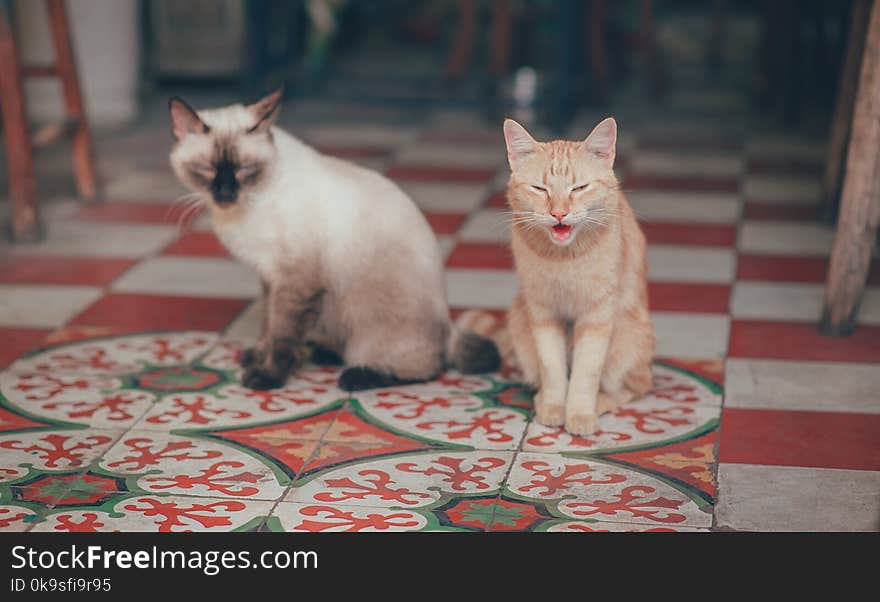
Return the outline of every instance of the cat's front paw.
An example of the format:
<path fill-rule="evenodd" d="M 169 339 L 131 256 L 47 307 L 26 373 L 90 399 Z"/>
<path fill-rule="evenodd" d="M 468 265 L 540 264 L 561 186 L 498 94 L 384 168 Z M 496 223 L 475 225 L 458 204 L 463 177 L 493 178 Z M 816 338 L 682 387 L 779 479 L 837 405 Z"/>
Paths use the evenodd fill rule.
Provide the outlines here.
<path fill-rule="evenodd" d="M 598 425 L 598 418 L 596 414 L 577 413 L 566 416 L 564 422 L 565 430 L 571 434 L 578 436 L 588 436 L 593 434 L 597 431 Z"/>
<path fill-rule="evenodd" d="M 244 386 L 251 389 L 262 390 L 267 390 L 279 388 L 285 384 L 287 375 L 278 373 L 277 371 L 268 370 L 259 365 L 251 365 L 245 370 L 241 381 Z"/>
<path fill-rule="evenodd" d="M 535 397 L 535 407 L 536 413 L 535 418 L 540 424 L 551 427 L 558 427 L 563 425 L 565 418 L 565 407 L 563 403 L 554 403 L 546 401 L 540 392 Z"/>
<path fill-rule="evenodd" d="M 255 364 L 260 363 L 263 361 L 265 354 L 256 347 L 250 347 L 243 350 L 242 351 L 239 357 L 239 365 L 243 368 L 248 368 Z"/>

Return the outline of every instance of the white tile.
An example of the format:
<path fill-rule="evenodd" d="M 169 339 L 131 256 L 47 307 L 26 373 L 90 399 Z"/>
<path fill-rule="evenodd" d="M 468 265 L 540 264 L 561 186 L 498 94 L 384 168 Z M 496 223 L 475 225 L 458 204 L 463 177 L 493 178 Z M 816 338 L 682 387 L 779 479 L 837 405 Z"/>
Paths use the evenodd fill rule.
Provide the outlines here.
<path fill-rule="evenodd" d="M 790 410 L 850 412 L 875 414 L 880 413 L 880 373 L 876 365 L 838 362 L 821 362 L 728 358 L 725 369 L 725 406 L 733 407 Z"/>
<path fill-rule="evenodd" d="M 390 127 L 375 125 L 322 125 L 306 128 L 300 135 L 310 144 L 322 146 L 345 147 L 362 147 L 393 148 L 407 143 L 414 139 L 416 132 L 413 128 Z"/>
<path fill-rule="evenodd" d="M 438 235 L 437 238 L 438 245 L 440 249 L 442 258 L 446 260 L 456 244 L 456 241 L 455 237 L 451 236 Z"/>
<path fill-rule="evenodd" d="M 717 527 L 751 531 L 880 531 L 880 471 L 870 471 L 769 466 L 720 463 L 718 473 L 718 500 L 715 512 Z"/>
<path fill-rule="evenodd" d="M 786 204 L 814 204 L 820 202 L 822 190 L 820 177 L 805 176 L 755 175 L 749 175 L 744 180 L 742 190 L 744 196 L 747 200 L 752 201 Z"/>
<path fill-rule="evenodd" d="M 703 247 L 697 248 L 690 246 L 664 245 L 647 245 L 648 276 L 649 280 L 659 282 L 729 283 L 734 280 L 736 255 L 732 249 Z"/>
<path fill-rule="evenodd" d="M 518 288 L 518 280 L 515 270 L 463 269 L 451 268 L 446 270 L 446 286 L 449 305 L 453 307 L 465 307 L 507 309 L 511 304 Z"/>
<path fill-rule="evenodd" d="M 746 152 L 750 158 L 759 159 L 788 159 L 824 162 L 827 151 L 824 141 L 796 136 L 775 134 L 757 134 L 750 137 L 746 145 Z"/>
<path fill-rule="evenodd" d="M 726 354 L 730 323 L 730 319 L 728 315 L 695 313 L 663 312 L 656 311 L 651 313 L 656 335 L 656 355 L 680 358 L 711 358 L 722 357 Z"/>
<path fill-rule="evenodd" d="M 169 166 L 167 170 L 153 172 L 139 171 L 118 174 L 107 182 L 105 189 L 105 194 L 108 199 L 119 201 L 124 201 L 128 200 L 142 202 L 146 201 L 167 202 L 178 198 L 190 191 L 180 185 Z"/>
<path fill-rule="evenodd" d="M 643 150 L 639 150 L 629 157 L 627 168 L 630 173 L 653 175 L 685 177 L 703 177 L 738 178 L 744 171 L 744 161 L 740 154 L 726 153 L 709 154 L 703 153 Z"/>
<path fill-rule="evenodd" d="M 257 297 L 261 289 L 259 278 L 254 271 L 239 263 L 231 260 L 218 258 L 174 256 L 162 256 L 142 261 L 114 282 L 113 290 L 128 292 L 206 297 L 249 298 Z"/>
<path fill-rule="evenodd" d="M 57 220 L 46 223 L 46 235 L 43 241 L 32 244 L 0 244 L 0 253 L 4 252 L 34 255 L 85 256 L 123 258 L 137 258 L 157 252 L 172 242 L 176 236 L 176 227 L 171 225 L 125 224 L 69 220 Z"/>
<path fill-rule="evenodd" d="M 400 149 L 395 157 L 394 163 L 399 166 L 428 165 L 438 167 L 460 167 L 493 169 L 498 167 L 506 161 L 506 156 L 503 145 L 492 145 L 461 143 L 437 143 L 415 142 Z"/>
<path fill-rule="evenodd" d="M 484 184 L 455 184 L 440 182 L 407 182 L 398 183 L 420 208 L 426 211 L 435 212 L 468 213 L 480 206 L 488 195 L 488 187 Z"/>
<path fill-rule="evenodd" d="M 510 229 L 508 224 L 509 212 L 499 209 L 485 209 L 470 216 L 459 231 L 460 240 L 471 242 L 494 243 L 507 243 L 510 239 Z"/>
<path fill-rule="evenodd" d="M 690 222 L 712 224 L 736 224 L 743 208 L 739 195 L 728 193 L 671 192 L 651 191 L 632 191 L 625 194 L 639 219 L 657 222 L 686 223 Z"/>
<path fill-rule="evenodd" d="M 40 328 L 52 328 L 61 326 L 99 298 L 103 290 L 97 287 L 49 285 L 12 285 L 0 284 L 0 326 L 7 327 Z"/>
<path fill-rule="evenodd" d="M 734 287 L 731 300 L 731 314 L 738 318 L 818 322 L 820 318 L 824 303 L 825 285 L 816 283 L 785 283 L 746 281 L 738 281 Z M 865 291 L 859 310 L 858 322 L 864 324 L 880 324 L 880 289 L 870 288 Z"/>
<path fill-rule="evenodd" d="M 743 252 L 788 255 L 795 255 L 824 256 L 830 253 L 834 238 L 834 231 L 832 227 L 818 224 L 806 223 L 766 222 L 745 220 L 740 227 L 738 241 L 738 249 Z"/>
<path fill-rule="evenodd" d="M 225 338 L 241 342 L 249 345 L 254 343 L 259 337 L 262 331 L 262 326 L 265 309 L 265 305 L 262 298 L 258 298 L 230 324 L 225 333 Z"/>

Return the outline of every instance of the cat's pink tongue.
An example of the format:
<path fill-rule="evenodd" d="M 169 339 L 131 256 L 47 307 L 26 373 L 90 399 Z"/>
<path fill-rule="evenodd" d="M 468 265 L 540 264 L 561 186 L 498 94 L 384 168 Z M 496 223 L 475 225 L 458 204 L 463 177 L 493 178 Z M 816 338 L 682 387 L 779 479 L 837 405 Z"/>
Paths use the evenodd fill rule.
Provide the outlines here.
<path fill-rule="evenodd" d="M 572 227 L 569 225 L 558 224 L 553 226 L 552 227 L 552 235 L 556 241 L 561 242 L 565 242 L 570 236 Z"/>

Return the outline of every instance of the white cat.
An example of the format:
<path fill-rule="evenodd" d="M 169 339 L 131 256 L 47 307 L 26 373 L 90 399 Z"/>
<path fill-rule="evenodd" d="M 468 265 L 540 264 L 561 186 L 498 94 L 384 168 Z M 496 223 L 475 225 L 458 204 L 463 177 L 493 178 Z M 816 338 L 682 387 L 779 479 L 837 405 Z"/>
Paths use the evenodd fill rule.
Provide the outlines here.
<path fill-rule="evenodd" d="M 280 111 L 280 90 L 249 106 L 237 105 L 196 112 L 180 99 L 172 98 L 169 104 L 175 141 L 170 160 L 177 177 L 209 207 L 216 234 L 234 256 L 257 271 L 263 281 L 266 306 L 263 333 L 257 345 L 243 355 L 244 385 L 262 390 L 280 386 L 302 358 L 300 351 L 306 341 L 342 357 L 347 367 L 338 380 L 342 389 L 355 390 L 430 379 L 440 374 L 447 363 L 464 373 L 493 371 L 501 361 L 493 343 L 471 332 L 461 332 L 451 323 L 445 295 L 442 260 L 435 237 L 423 215 L 401 189 L 383 175 L 342 160 L 321 154 L 273 124 Z"/>

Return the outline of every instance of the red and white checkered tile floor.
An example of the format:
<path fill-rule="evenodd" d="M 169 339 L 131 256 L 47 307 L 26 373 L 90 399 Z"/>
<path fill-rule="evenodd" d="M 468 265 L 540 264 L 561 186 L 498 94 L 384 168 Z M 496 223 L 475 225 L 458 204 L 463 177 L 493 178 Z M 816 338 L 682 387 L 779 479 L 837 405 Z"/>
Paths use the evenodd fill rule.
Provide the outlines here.
<path fill-rule="evenodd" d="M 179 232 L 172 202 L 181 192 L 163 163 L 169 142 L 164 129 L 143 127 L 124 138 L 103 143 L 102 168 L 109 177 L 107 203 L 86 207 L 66 200 L 47 204 L 45 243 L 4 247 L 0 265 L 0 400 L 0 530 L 258 529 L 315 530 L 408 529 L 551 530 L 731 529 L 738 530 L 878 530 L 880 524 L 880 271 L 873 269 L 855 335 L 826 339 L 816 329 L 833 229 L 815 220 L 823 147 L 820 141 L 788 136 L 727 134 L 710 120 L 691 128 L 622 122 L 618 170 L 649 241 L 650 302 L 658 338 L 657 393 L 600 420 L 600 434 L 584 440 L 529 422 L 530 397 L 503 374 L 484 379 L 449 376 L 439 382 L 349 397 L 333 387 L 333 371 L 312 369 L 273 398 L 236 387 L 235 355 L 240 342 L 256 335 L 259 322 L 258 279 L 226 254 L 203 218 Z M 399 183 L 425 212 L 446 255 L 450 306 L 505 311 L 517 288 L 503 220 L 506 167 L 500 132 L 464 115 L 439 115 L 406 124 L 294 126 L 294 130 L 320 148 L 382 170 Z M 21 355 L 46 346 L 55 348 L 16 361 Z M 132 337 L 148 330 L 171 334 Z"/>

